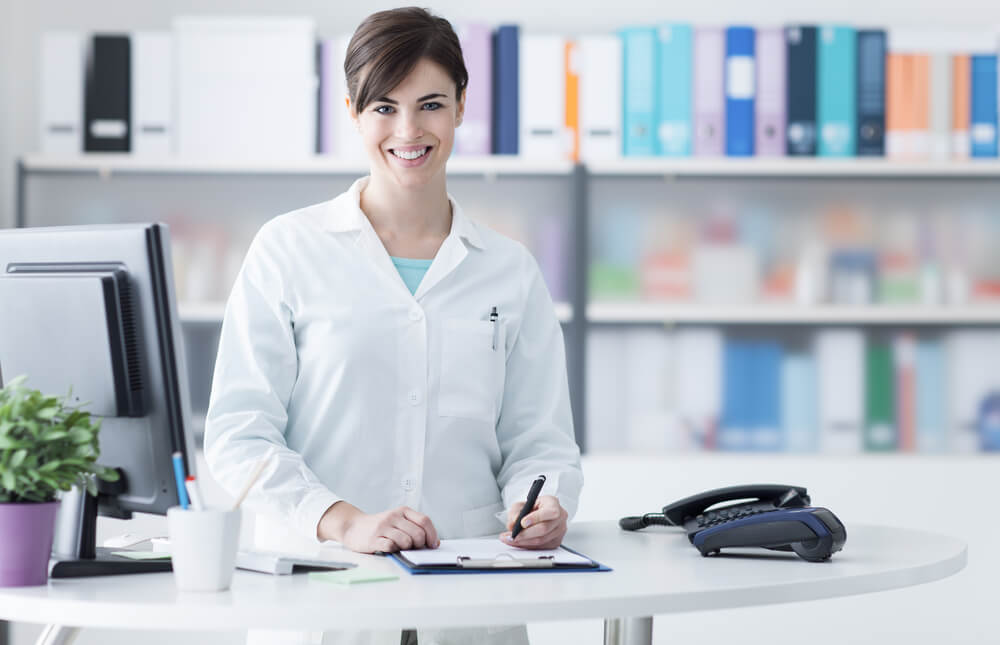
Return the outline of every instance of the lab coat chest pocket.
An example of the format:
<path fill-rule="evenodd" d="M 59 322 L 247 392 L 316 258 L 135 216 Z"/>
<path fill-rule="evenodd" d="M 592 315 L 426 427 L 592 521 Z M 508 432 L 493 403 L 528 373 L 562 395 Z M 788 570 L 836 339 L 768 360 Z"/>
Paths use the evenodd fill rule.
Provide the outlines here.
<path fill-rule="evenodd" d="M 496 417 L 498 396 L 505 378 L 505 338 L 503 320 L 495 322 L 449 318 L 443 320 L 441 346 L 441 366 L 439 412 L 441 416 L 466 418 L 484 421 L 493 424 Z M 493 347 L 494 325 L 496 325 L 496 348 Z"/>

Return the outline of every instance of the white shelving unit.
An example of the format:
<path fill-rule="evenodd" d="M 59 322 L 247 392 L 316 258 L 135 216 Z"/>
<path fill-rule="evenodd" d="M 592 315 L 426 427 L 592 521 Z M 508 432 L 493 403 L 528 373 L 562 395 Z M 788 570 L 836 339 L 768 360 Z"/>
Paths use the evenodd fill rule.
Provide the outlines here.
<path fill-rule="evenodd" d="M 823 305 L 768 305 L 721 306 L 685 304 L 620 303 L 592 303 L 587 305 L 587 319 L 594 323 L 734 324 L 796 324 L 918 325 L 1000 324 L 1000 305 L 932 306 L 891 305 L 875 306 Z"/>
<path fill-rule="evenodd" d="M 587 163 L 588 172 L 593 176 L 620 176 L 709 177 L 716 176 L 821 177 L 915 177 L 938 178 L 1000 177 L 1000 161 L 987 159 L 977 160 L 930 162 L 911 162 L 862 157 L 841 159 L 811 158 L 628 158 Z"/>

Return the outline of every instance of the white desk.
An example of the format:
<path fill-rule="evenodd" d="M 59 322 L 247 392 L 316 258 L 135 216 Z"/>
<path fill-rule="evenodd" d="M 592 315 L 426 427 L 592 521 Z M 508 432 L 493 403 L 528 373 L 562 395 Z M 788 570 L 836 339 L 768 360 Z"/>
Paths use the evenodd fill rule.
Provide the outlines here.
<path fill-rule="evenodd" d="M 170 573 L 98 578 L 51 580 L 47 586 L 0 589 L 0 619 L 39 623 L 60 623 L 45 630 L 38 643 L 61 645 L 71 642 L 80 627 L 168 630 L 245 630 L 249 628 L 302 630 L 371 629 L 472 626 L 605 617 L 605 641 L 617 643 L 651 643 L 652 615 L 819 599 L 892 589 L 938 580 L 962 570 L 967 560 L 966 544 L 957 539 L 926 532 L 848 523 L 847 546 L 827 563 L 808 563 L 791 554 L 752 549 L 703 559 L 679 529 L 653 528 L 634 533 L 622 532 L 613 521 L 573 524 L 564 543 L 613 568 L 614 572 L 410 576 L 388 559 L 329 549 L 332 556 L 400 574 L 400 581 L 347 586 L 316 582 L 303 575 L 276 577 L 237 570 L 231 590 L 220 593 L 177 593 Z"/>

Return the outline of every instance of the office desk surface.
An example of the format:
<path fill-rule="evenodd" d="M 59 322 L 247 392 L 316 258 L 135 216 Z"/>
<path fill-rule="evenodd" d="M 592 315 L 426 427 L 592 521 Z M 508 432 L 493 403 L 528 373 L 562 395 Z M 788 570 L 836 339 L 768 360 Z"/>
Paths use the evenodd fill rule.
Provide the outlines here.
<path fill-rule="evenodd" d="M 677 612 L 748 606 L 851 595 L 914 585 L 944 578 L 964 568 L 967 557 L 966 545 L 959 539 L 921 531 L 849 523 L 846 548 L 826 563 L 808 563 L 791 554 L 752 549 L 704 558 L 690 545 L 680 529 L 655 528 L 633 533 L 621 531 L 613 521 L 573 524 L 564 543 L 614 568 L 613 572 L 411 576 L 387 558 L 350 553 L 330 546 L 323 553 L 370 567 L 399 574 L 399 581 L 342 586 L 312 580 L 306 575 L 278 576 L 236 571 L 231 590 L 219 593 L 177 593 L 170 573 L 50 581 L 46 586 L 0 589 L 0 619 L 76 626 L 168 630 L 241 630 L 249 628 L 312 630 L 481 625 L 605 617 L 636 617 Z"/>

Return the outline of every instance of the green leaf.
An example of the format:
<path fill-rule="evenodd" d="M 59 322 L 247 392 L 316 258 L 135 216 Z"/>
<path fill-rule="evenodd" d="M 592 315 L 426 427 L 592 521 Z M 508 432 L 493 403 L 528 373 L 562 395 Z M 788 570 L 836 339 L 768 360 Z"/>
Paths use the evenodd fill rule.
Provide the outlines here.
<path fill-rule="evenodd" d="M 62 465 L 62 461 L 58 460 L 52 460 L 54 461 L 49 461 L 41 465 L 38 469 L 40 473 L 50 473 L 54 471 L 59 469 Z"/>
<path fill-rule="evenodd" d="M 0 481 L 5 489 L 12 492 L 16 491 L 16 480 L 13 471 L 9 470 L 4 470 L 0 475 Z"/>
<path fill-rule="evenodd" d="M 55 426 L 47 430 L 41 435 L 40 440 L 47 442 L 60 440 L 69 436 L 69 433 L 60 426 Z"/>
<path fill-rule="evenodd" d="M 23 443 L 10 436 L 0 435 L 0 449 L 18 449 L 24 447 Z"/>
<path fill-rule="evenodd" d="M 88 443 L 93 439 L 93 434 L 87 430 L 75 428 L 69 432 L 69 437 L 72 442 L 76 444 L 83 444 Z"/>
<path fill-rule="evenodd" d="M 8 466 L 13 469 L 18 467 L 24 462 L 28 455 L 27 449 L 21 449 L 14 453 Z"/>
<path fill-rule="evenodd" d="M 47 407 L 40 410 L 36 413 L 36 417 L 41 419 L 48 420 L 52 419 L 59 413 L 59 409 L 58 405 L 51 405 Z"/>

